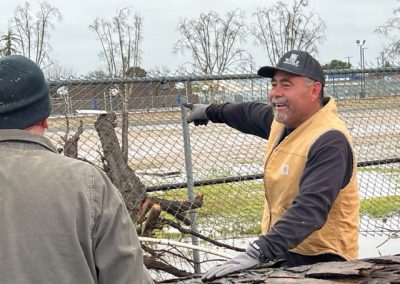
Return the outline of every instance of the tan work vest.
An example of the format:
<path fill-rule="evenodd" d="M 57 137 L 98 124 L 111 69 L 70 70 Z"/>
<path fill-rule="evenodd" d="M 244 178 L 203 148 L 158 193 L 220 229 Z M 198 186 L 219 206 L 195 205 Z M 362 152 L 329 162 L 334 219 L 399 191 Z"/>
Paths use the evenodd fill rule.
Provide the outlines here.
<path fill-rule="evenodd" d="M 299 193 L 299 184 L 306 164 L 309 151 L 314 142 L 323 134 L 330 130 L 337 130 L 343 133 L 351 144 L 351 137 L 343 122 L 339 119 L 333 98 L 330 98 L 329 102 L 319 111 L 289 134 L 280 144 L 276 146 L 284 129 L 284 125 L 275 121 L 273 122 L 265 153 L 265 159 L 264 182 L 266 199 L 262 225 L 262 233 L 266 234 L 270 229 L 283 215 L 287 209 L 291 206 L 294 199 Z M 325 253 L 333 253 L 339 255 L 348 260 L 357 259 L 358 253 L 359 197 L 357 178 L 357 163 L 354 157 L 353 173 L 349 184 L 341 190 L 330 211 L 325 225 L 320 229 L 314 232 L 291 251 L 305 255 L 317 255 Z"/>

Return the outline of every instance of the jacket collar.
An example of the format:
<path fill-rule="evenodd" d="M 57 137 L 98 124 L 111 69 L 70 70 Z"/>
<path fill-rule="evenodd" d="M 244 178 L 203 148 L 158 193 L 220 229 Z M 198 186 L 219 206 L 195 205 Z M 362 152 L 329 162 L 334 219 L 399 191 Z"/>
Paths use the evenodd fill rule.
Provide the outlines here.
<path fill-rule="evenodd" d="M 44 137 L 25 130 L 9 129 L 0 129 L 0 144 L 3 142 L 22 142 L 26 143 L 26 142 L 40 145 L 53 152 L 58 153 L 58 151 L 54 145 L 50 142 L 50 140 Z"/>

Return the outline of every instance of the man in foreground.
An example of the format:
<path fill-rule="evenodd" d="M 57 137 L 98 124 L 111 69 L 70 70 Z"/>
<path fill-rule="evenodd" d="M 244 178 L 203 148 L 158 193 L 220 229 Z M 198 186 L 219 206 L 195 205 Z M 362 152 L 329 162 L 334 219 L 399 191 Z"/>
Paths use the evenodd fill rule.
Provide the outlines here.
<path fill-rule="evenodd" d="M 217 105 L 186 104 L 191 111 L 187 122 L 193 122 L 197 125 L 205 124 L 209 121 L 226 124 L 245 133 L 256 135 L 268 140 L 265 155 L 264 184 L 265 190 L 265 206 L 262 223 L 262 235 L 248 246 L 245 252 L 222 264 L 212 268 L 203 275 L 202 280 L 209 281 L 239 270 L 250 268 L 260 264 L 281 260 L 285 266 L 294 266 L 319 262 L 352 260 L 358 257 L 359 198 L 357 180 L 357 165 L 352 148 L 350 133 L 338 116 L 334 98 L 324 96 L 325 79 L 319 62 L 306 52 L 294 50 L 283 55 L 276 67 L 266 66 L 259 69 L 258 74 L 264 77 L 272 78 L 272 87 L 269 94 L 269 105 L 261 103 L 228 103 Z"/>
<path fill-rule="evenodd" d="M 0 206 L 1 213 L 0 224 L 0 273 L 1 283 L 153 283 L 143 263 L 142 249 L 135 230 L 119 191 L 113 185 L 103 171 L 87 163 L 60 155 L 50 141 L 43 136 L 48 125 L 47 119 L 51 110 L 49 88 L 41 70 L 34 62 L 22 56 L 13 55 L 0 58 Z"/>

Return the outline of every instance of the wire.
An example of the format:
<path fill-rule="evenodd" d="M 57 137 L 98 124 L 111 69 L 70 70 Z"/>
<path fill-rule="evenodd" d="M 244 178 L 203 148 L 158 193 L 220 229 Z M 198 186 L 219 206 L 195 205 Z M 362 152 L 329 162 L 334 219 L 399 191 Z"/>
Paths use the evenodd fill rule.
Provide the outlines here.
<path fill-rule="evenodd" d="M 164 245 L 168 245 L 188 248 L 204 252 L 223 257 L 223 258 L 230 259 L 233 257 L 229 255 L 221 252 L 220 252 L 206 248 L 194 245 L 181 242 L 174 241 L 163 239 L 152 238 L 146 237 L 139 237 L 139 240 L 143 242 L 149 242 L 156 243 Z"/>

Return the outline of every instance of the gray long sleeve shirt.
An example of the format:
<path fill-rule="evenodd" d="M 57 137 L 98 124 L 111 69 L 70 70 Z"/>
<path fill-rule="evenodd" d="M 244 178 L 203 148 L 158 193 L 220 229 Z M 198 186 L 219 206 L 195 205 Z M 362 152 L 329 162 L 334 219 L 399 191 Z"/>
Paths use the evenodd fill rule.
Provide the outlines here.
<path fill-rule="evenodd" d="M 1 283 L 153 283 L 143 263 L 143 257 L 140 243 L 121 196 L 103 171 L 87 163 L 60 155 L 48 139 L 22 130 L 0 130 L 0 271 Z"/>

